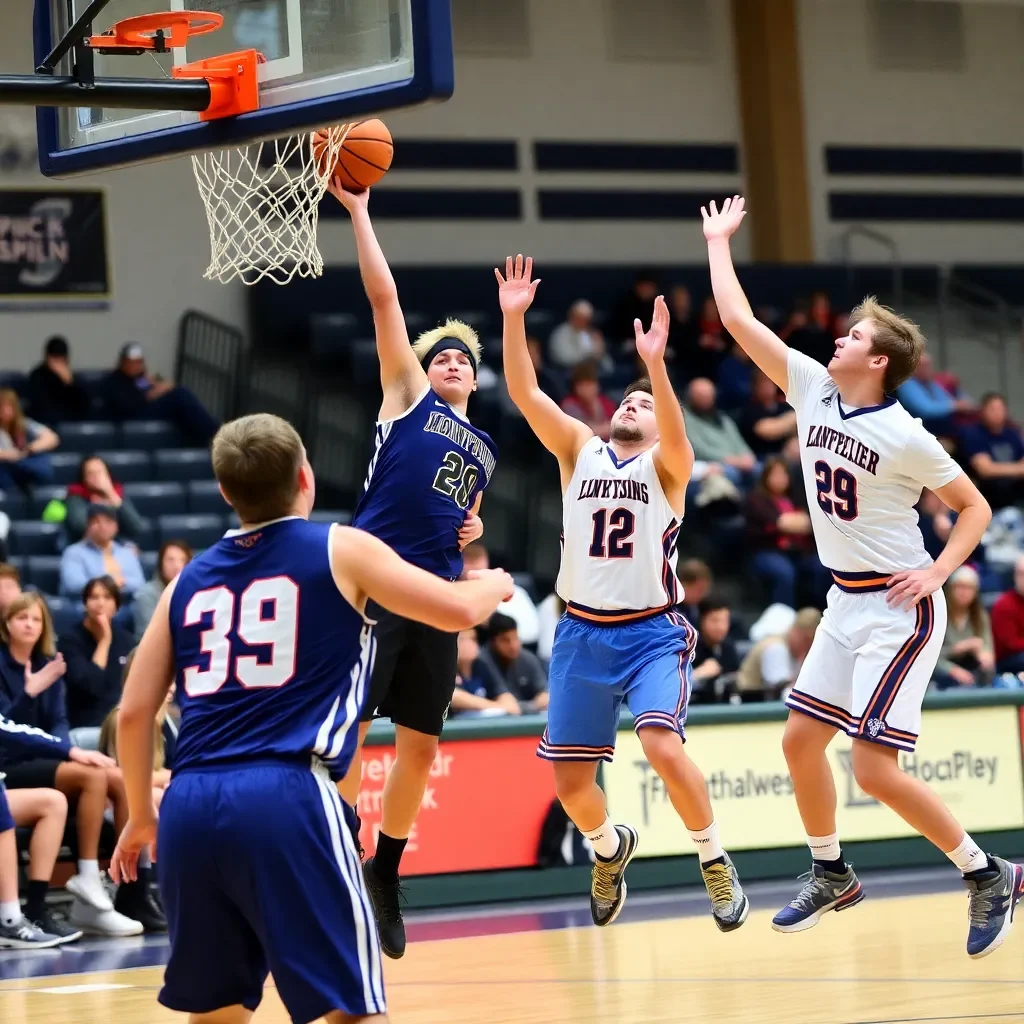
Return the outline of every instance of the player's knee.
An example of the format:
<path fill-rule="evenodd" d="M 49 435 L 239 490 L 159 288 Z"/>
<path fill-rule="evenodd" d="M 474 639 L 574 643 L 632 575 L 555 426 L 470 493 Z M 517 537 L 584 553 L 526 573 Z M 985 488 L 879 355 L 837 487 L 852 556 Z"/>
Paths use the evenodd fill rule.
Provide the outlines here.
<path fill-rule="evenodd" d="M 396 759 L 410 767 L 425 772 L 429 771 L 437 754 L 438 744 L 438 737 L 430 736 L 420 733 L 404 732 L 398 739 L 396 746 Z"/>
<path fill-rule="evenodd" d="M 576 762 L 554 762 L 555 793 L 563 807 L 570 807 L 582 796 L 590 792 L 596 781 L 596 763 Z"/>
<path fill-rule="evenodd" d="M 895 750 L 860 740 L 855 740 L 853 746 L 851 759 L 854 777 L 858 786 L 868 795 L 880 800 L 884 801 L 898 783 L 901 775 Z"/>
<path fill-rule="evenodd" d="M 44 790 L 41 799 L 41 810 L 42 816 L 51 819 L 66 820 L 68 811 L 68 802 L 66 796 L 57 789 Z"/>
<path fill-rule="evenodd" d="M 96 795 L 97 793 L 105 795 L 107 790 L 107 778 L 106 771 L 102 768 L 86 765 L 76 765 L 75 778 L 79 789 L 84 793 Z"/>
<path fill-rule="evenodd" d="M 791 712 L 785 728 L 782 743 L 783 751 L 788 765 L 797 764 L 809 756 L 816 757 L 822 754 L 836 731 L 820 722 L 798 712 Z"/>
<path fill-rule="evenodd" d="M 108 794 L 112 797 L 116 797 L 125 794 L 123 775 L 119 767 L 116 766 L 104 769 L 105 773 Z"/>
<path fill-rule="evenodd" d="M 647 727 L 639 730 L 638 734 L 647 760 L 654 770 L 661 776 L 671 772 L 677 767 L 681 757 L 685 756 L 681 740 L 677 732 L 659 727 Z"/>

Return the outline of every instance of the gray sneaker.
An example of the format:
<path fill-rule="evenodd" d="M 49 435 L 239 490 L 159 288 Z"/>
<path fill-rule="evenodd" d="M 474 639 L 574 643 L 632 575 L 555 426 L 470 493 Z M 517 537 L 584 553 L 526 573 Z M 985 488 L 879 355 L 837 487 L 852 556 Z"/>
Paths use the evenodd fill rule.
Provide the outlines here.
<path fill-rule="evenodd" d="M 10 926 L 0 925 L 0 949 L 43 949 L 56 947 L 63 941 L 61 937 L 47 933 L 24 917 L 17 923 Z"/>
<path fill-rule="evenodd" d="M 727 853 L 723 862 L 714 862 L 706 866 L 702 864 L 701 869 L 705 885 L 710 898 L 713 917 L 718 928 L 724 932 L 735 930 L 743 924 L 749 912 L 749 901 L 743 890 L 736 870 Z"/>
<path fill-rule="evenodd" d="M 981 879 L 965 877 L 964 881 L 969 893 L 969 933 L 967 943 L 968 956 L 976 959 L 984 957 L 995 951 L 1004 942 L 1012 927 L 1016 905 L 1024 896 L 1024 866 L 991 856 L 988 871 L 976 873 L 983 875 Z"/>
<path fill-rule="evenodd" d="M 607 926 L 614 922 L 625 903 L 627 891 L 624 875 L 625 870 L 636 851 L 638 844 L 638 834 L 635 829 L 627 825 L 615 825 L 616 830 L 620 838 L 620 844 L 617 856 L 612 860 L 603 860 L 596 856 L 593 868 L 590 906 L 594 923 L 599 926 Z"/>
<path fill-rule="evenodd" d="M 851 866 L 847 865 L 847 871 L 843 874 L 830 873 L 818 864 L 812 864 L 812 871 L 799 877 L 807 880 L 801 892 L 773 918 L 772 925 L 773 929 L 780 932 L 798 932 L 813 927 L 824 913 L 831 910 L 841 911 L 857 904 L 864 898 L 865 893 Z"/>

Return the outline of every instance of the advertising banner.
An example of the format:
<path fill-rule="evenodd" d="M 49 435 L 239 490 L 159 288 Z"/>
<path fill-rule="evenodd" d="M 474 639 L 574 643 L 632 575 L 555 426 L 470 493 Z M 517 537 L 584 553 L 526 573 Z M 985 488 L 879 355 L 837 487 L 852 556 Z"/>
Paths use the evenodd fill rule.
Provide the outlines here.
<path fill-rule="evenodd" d="M 29 305 L 51 306 L 56 303 L 93 306 L 104 305 L 109 298 L 110 287 L 107 254 L 106 221 L 103 192 L 79 190 L 30 190 L 0 189 L 0 304 L 20 308 Z"/>
<path fill-rule="evenodd" d="M 550 764 L 536 756 L 537 736 L 441 742 L 431 770 L 429 782 L 402 861 L 402 875 L 418 875 L 535 866 L 542 823 L 555 794 Z M 359 804 L 361 839 L 368 857 L 372 855 L 380 829 L 383 788 L 395 760 L 394 746 L 367 746 L 363 748 L 362 783 Z"/>
<path fill-rule="evenodd" d="M 925 711 L 916 752 L 899 754 L 901 767 L 933 788 L 969 832 L 1024 828 L 1024 783 L 1021 752 L 1022 728 L 1016 706 Z M 726 725 L 695 726 L 687 731 L 687 752 L 704 773 L 723 845 L 732 850 L 801 846 L 805 840 L 781 743 L 785 721 Z M 632 823 L 640 832 L 639 856 L 662 856 L 694 853 L 693 846 L 660 781 L 644 759 L 641 745 L 633 732 L 619 732 L 614 764 L 604 766 L 604 782 L 612 819 Z M 850 739 L 840 733 L 828 749 L 838 796 L 838 832 L 844 841 L 874 840 L 910 836 L 917 834 L 892 811 L 862 791 L 853 777 Z"/>

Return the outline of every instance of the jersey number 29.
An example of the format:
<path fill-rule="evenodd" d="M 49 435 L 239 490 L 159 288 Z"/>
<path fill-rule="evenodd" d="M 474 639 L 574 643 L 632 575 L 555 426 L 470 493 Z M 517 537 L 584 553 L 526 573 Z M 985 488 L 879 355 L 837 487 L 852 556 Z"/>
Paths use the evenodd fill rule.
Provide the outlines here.
<path fill-rule="evenodd" d="M 857 518 L 858 510 L 857 479 L 851 473 L 841 467 L 834 470 L 827 462 L 820 460 L 815 463 L 815 475 L 818 503 L 823 512 L 830 516 L 834 514 L 843 521 L 849 522 Z"/>
<path fill-rule="evenodd" d="M 189 600 L 184 615 L 184 626 L 199 626 L 207 614 L 211 616 L 209 627 L 200 636 L 200 649 L 208 658 L 208 668 L 189 666 L 183 673 L 184 688 L 189 697 L 208 696 L 218 691 L 232 675 L 244 689 L 281 687 L 294 676 L 296 667 L 299 596 L 299 586 L 287 576 L 254 580 L 239 596 L 224 586 L 199 591 Z M 230 635 L 233 629 L 239 641 L 250 647 L 265 648 L 265 656 L 232 654 Z"/>

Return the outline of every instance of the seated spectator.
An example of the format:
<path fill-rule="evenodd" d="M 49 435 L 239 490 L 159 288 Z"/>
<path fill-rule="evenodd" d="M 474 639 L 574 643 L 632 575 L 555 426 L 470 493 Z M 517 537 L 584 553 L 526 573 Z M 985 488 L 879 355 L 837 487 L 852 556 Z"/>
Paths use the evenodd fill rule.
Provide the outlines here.
<path fill-rule="evenodd" d="M 788 439 L 797 435 L 796 412 L 785 403 L 780 390 L 774 382 L 760 370 L 754 376 L 752 395 L 738 421 L 741 433 L 757 458 L 762 459 L 769 455 L 780 455 Z"/>
<path fill-rule="evenodd" d="M 693 695 L 696 703 L 713 703 L 719 700 L 725 686 L 732 682 L 740 666 L 740 659 L 735 643 L 729 636 L 731 625 L 730 608 L 724 600 L 711 596 L 700 602 L 699 634 L 692 660 Z"/>
<path fill-rule="evenodd" d="M 55 789 L 27 789 L 8 793 L 0 778 L 0 949 L 38 949 L 55 947 L 80 939 L 83 933 L 52 916 L 45 900 L 62 843 L 68 811 L 67 799 Z M 19 898 L 19 856 L 15 832 L 16 827 L 31 829 L 27 898 L 23 913 Z M 0 719 L 0 741 L 3 737 L 4 722 Z"/>
<path fill-rule="evenodd" d="M 141 419 L 167 420 L 173 423 L 182 434 L 194 443 L 205 446 L 209 444 L 219 425 L 193 393 L 159 377 L 148 374 L 142 347 L 136 343 L 129 343 L 122 347 L 117 368 L 109 374 L 105 382 L 104 394 L 110 416 L 117 421 Z"/>
<path fill-rule="evenodd" d="M 120 594 L 117 586 L 108 575 L 89 580 L 81 592 L 86 614 L 80 623 L 60 637 L 59 649 L 67 665 L 65 680 L 68 717 L 71 729 L 93 728 L 97 729 L 95 744 L 82 741 L 86 745 L 98 745 L 98 732 L 110 710 L 118 704 L 122 688 L 122 676 L 127 658 L 134 645 L 133 636 L 113 621 L 120 604 Z"/>
<path fill-rule="evenodd" d="M 46 424 L 54 425 L 66 421 L 75 421 L 87 418 L 90 410 L 90 399 L 84 387 L 75 381 L 69 358 L 69 347 L 65 337 L 53 336 L 45 343 L 43 354 L 43 361 L 32 370 L 28 379 L 28 393 L 34 418 Z"/>
<path fill-rule="evenodd" d="M 683 588 L 684 597 L 677 607 L 692 625 L 697 626 L 700 621 L 700 604 L 709 594 L 713 582 L 711 570 L 707 564 L 700 559 L 692 558 L 681 562 L 677 568 L 677 576 Z"/>
<path fill-rule="evenodd" d="M 475 713 L 479 714 L 498 715 L 510 714 L 517 715 L 521 713 L 518 701 L 506 690 L 500 677 L 482 672 L 479 665 L 480 646 L 474 629 L 460 631 L 458 638 L 458 655 L 456 685 L 450 706 L 453 714 Z"/>
<path fill-rule="evenodd" d="M 693 310 L 691 294 L 686 286 L 680 284 L 672 287 L 668 294 L 667 299 L 670 315 L 670 322 L 668 346 L 673 350 L 680 365 L 681 372 L 685 373 L 688 379 L 695 375 L 691 368 L 698 355 L 698 346 L 700 331 L 698 320 Z"/>
<path fill-rule="evenodd" d="M 684 405 L 687 435 L 693 448 L 695 458 L 700 461 L 722 466 L 726 476 L 734 483 L 740 484 L 755 468 L 754 455 L 740 433 L 734 421 L 716 407 L 716 388 L 706 377 L 692 380 L 688 389 L 688 402 Z"/>
<path fill-rule="evenodd" d="M 993 641 L 989 618 L 980 598 L 980 582 L 978 574 L 965 564 L 952 573 L 944 588 L 947 606 L 947 625 L 935 675 L 935 685 L 939 689 L 988 685 L 992 682 L 995 665 Z"/>
<path fill-rule="evenodd" d="M 590 302 L 580 298 L 569 308 L 567 320 L 554 329 L 549 339 L 548 348 L 552 362 L 557 366 L 569 369 L 584 361 L 592 361 L 604 370 L 611 370 L 612 364 L 606 353 L 603 335 L 593 324 L 594 310 Z"/>
<path fill-rule="evenodd" d="M 816 292 L 809 303 L 798 301 L 794 312 L 782 333 L 783 338 L 791 348 L 803 353 L 826 367 L 836 352 L 834 342 L 838 336 L 836 319 L 832 316 L 829 298 L 824 292 Z"/>
<path fill-rule="evenodd" d="M 98 863 L 99 843 L 108 798 L 113 802 L 115 828 L 118 835 L 127 820 L 127 801 L 121 774 L 112 760 L 105 755 L 71 746 L 62 677 L 67 667 L 62 656 L 55 652 L 53 627 L 45 601 L 36 593 L 25 593 L 10 604 L 0 625 L 0 717 L 50 738 L 53 753 L 26 751 L 7 743 L 0 744 L 0 771 L 5 772 L 7 790 L 58 789 L 75 805 L 78 848 L 78 873 L 65 884 L 75 898 L 69 923 L 99 935 L 133 935 L 143 932 L 143 925 L 118 913 L 103 887 Z"/>
<path fill-rule="evenodd" d="M 533 645 L 537 643 L 539 632 L 539 622 L 537 609 L 532 599 L 525 589 L 516 584 L 513 596 L 501 606 L 502 612 L 516 621 L 519 638 L 523 644 Z M 473 542 L 466 547 L 463 554 L 464 573 L 476 570 L 485 570 L 490 568 L 489 552 L 482 542 Z"/>
<path fill-rule="evenodd" d="M 193 551 L 185 541 L 170 540 L 164 542 L 159 551 L 156 570 L 152 578 L 136 593 L 132 607 L 135 637 L 140 640 L 154 612 L 160 597 L 166 587 L 193 558 Z"/>
<path fill-rule="evenodd" d="M 963 430 L 961 438 L 961 449 L 978 483 L 979 489 L 995 510 L 1024 502 L 1024 439 L 1019 428 L 1010 422 L 1005 398 L 1001 394 L 989 393 L 983 397 L 980 412 L 980 422 Z"/>
<path fill-rule="evenodd" d="M 753 376 L 755 368 L 747 353 L 738 345 L 734 344 L 729 353 L 719 365 L 715 379 L 719 406 L 727 410 L 739 410 L 749 402 L 753 393 Z M 681 370 L 686 371 L 685 365 Z"/>
<path fill-rule="evenodd" d="M 529 336 L 527 340 L 527 348 L 530 355 L 541 391 L 558 403 L 564 395 L 564 386 L 558 375 L 545 365 L 542 344 L 536 337 Z M 522 418 L 522 413 L 512 401 L 508 393 L 507 383 L 502 373 L 498 386 L 499 404 L 503 415 Z"/>
<path fill-rule="evenodd" d="M 957 517 L 934 492 L 924 489 L 917 507 L 919 518 L 919 524 L 926 552 L 934 559 L 938 558 L 945 546 Z"/>
<path fill-rule="evenodd" d="M 88 509 L 90 505 L 100 505 L 112 509 L 116 514 L 118 526 L 118 535 L 129 540 L 138 539 L 144 526 L 144 520 L 130 500 L 124 496 L 124 487 L 119 483 L 113 482 L 109 468 L 99 455 L 87 455 L 81 461 L 78 473 L 78 481 L 68 486 L 65 502 L 65 526 L 70 540 L 79 540 L 86 531 Z"/>
<path fill-rule="evenodd" d="M 792 488 L 788 465 L 781 456 L 774 456 L 765 461 L 758 483 L 748 496 L 746 510 L 748 543 L 753 554 L 752 561 L 754 570 L 767 586 L 769 602 L 796 607 L 800 578 L 803 574 L 815 600 L 823 602 L 831 583 L 831 576 L 821 565 L 816 553 L 810 518 L 802 503 L 804 498 Z"/>
<path fill-rule="evenodd" d="M 732 340 L 724 329 L 713 294 L 708 295 L 702 304 L 698 326 L 699 332 L 697 348 L 689 369 L 693 378 L 704 377 L 715 380 L 721 365 L 732 345 Z"/>
<path fill-rule="evenodd" d="M 810 648 L 822 614 L 815 608 L 804 608 L 798 612 L 792 625 L 784 636 L 769 636 L 755 644 L 742 661 L 737 675 L 737 688 L 744 702 L 768 701 L 782 699 L 795 680 Z"/>
<path fill-rule="evenodd" d="M 560 402 L 562 410 L 569 415 L 585 423 L 595 434 L 604 440 L 608 439 L 610 428 L 610 420 L 616 408 L 613 402 L 601 392 L 597 365 L 592 361 L 586 361 L 575 365 L 570 376 L 570 394 Z"/>
<path fill-rule="evenodd" d="M 24 416 L 17 393 L 11 389 L 0 389 L 0 490 L 12 490 L 17 486 L 28 489 L 34 485 L 49 483 L 54 476 L 48 453 L 59 445 L 59 437 L 52 429 Z"/>
<path fill-rule="evenodd" d="M 534 653 L 522 647 L 515 619 L 499 612 L 492 616 L 487 626 L 488 640 L 487 646 L 480 652 L 479 661 L 480 675 L 495 677 L 518 702 L 519 708 L 527 712 L 542 711 L 548 707 L 547 676 L 543 664 Z"/>
<path fill-rule="evenodd" d="M 85 534 L 82 540 L 65 548 L 61 558 L 60 573 L 61 595 L 77 598 L 91 579 L 102 576 L 110 576 L 125 598 L 131 597 L 146 583 L 138 556 L 133 548 L 117 541 L 118 523 L 116 511 L 106 506 L 93 504 L 88 506 Z"/>
<path fill-rule="evenodd" d="M 617 301 L 608 322 L 608 340 L 613 349 L 621 348 L 623 355 L 635 355 L 635 340 L 634 321 L 638 319 L 645 324 L 651 323 L 655 299 L 659 293 L 659 288 L 656 275 L 651 270 L 640 270 L 636 275 L 631 290 Z"/>
<path fill-rule="evenodd" d="M 154 805 L 158 810 L 171 779 L 179 727 L 179 712 L 174 702 L 176 687 L 172 684 L 154 723 L 154 760 L 152 780 L 152 793 Z M 110 710 L 100 730 L 99 749 L 117 761 L 117 725 L 119 705 Z M 126 679 L 134 653 L 134 648 L 124 666 L 123 678 Z M 157 905 L 154 910 L 162 915 L 162 909 Z"/>
<path fill-rule="evenodd" d="M 0 617 L 4 614 L 8 606 L 18 597 L 22 594 L 20 571 L 15 566 L 5 563 L 0 563 Z"/>
<path fill-rule="evenodd" d="M 975 411 L 974 403 L 967 399 L 955 399 L 940 383 L 935 377 L 932 358 L 924 352 L 913 375 L 897 389 L 896 395 L 900 402 L 912 415 L 921 419 L 926 429 L 940 438 L 953 439 L 957 433 L 956 413 Z"/>
<path fill-rule="evenodd" d="M 1024 555 L 1014 565 L 1014 585 L 1012 589 L 1002 594 L 993 605 L 990 613 L 997 673 L 1009 673 L 1016 674 L 1024 672 Z"/>

